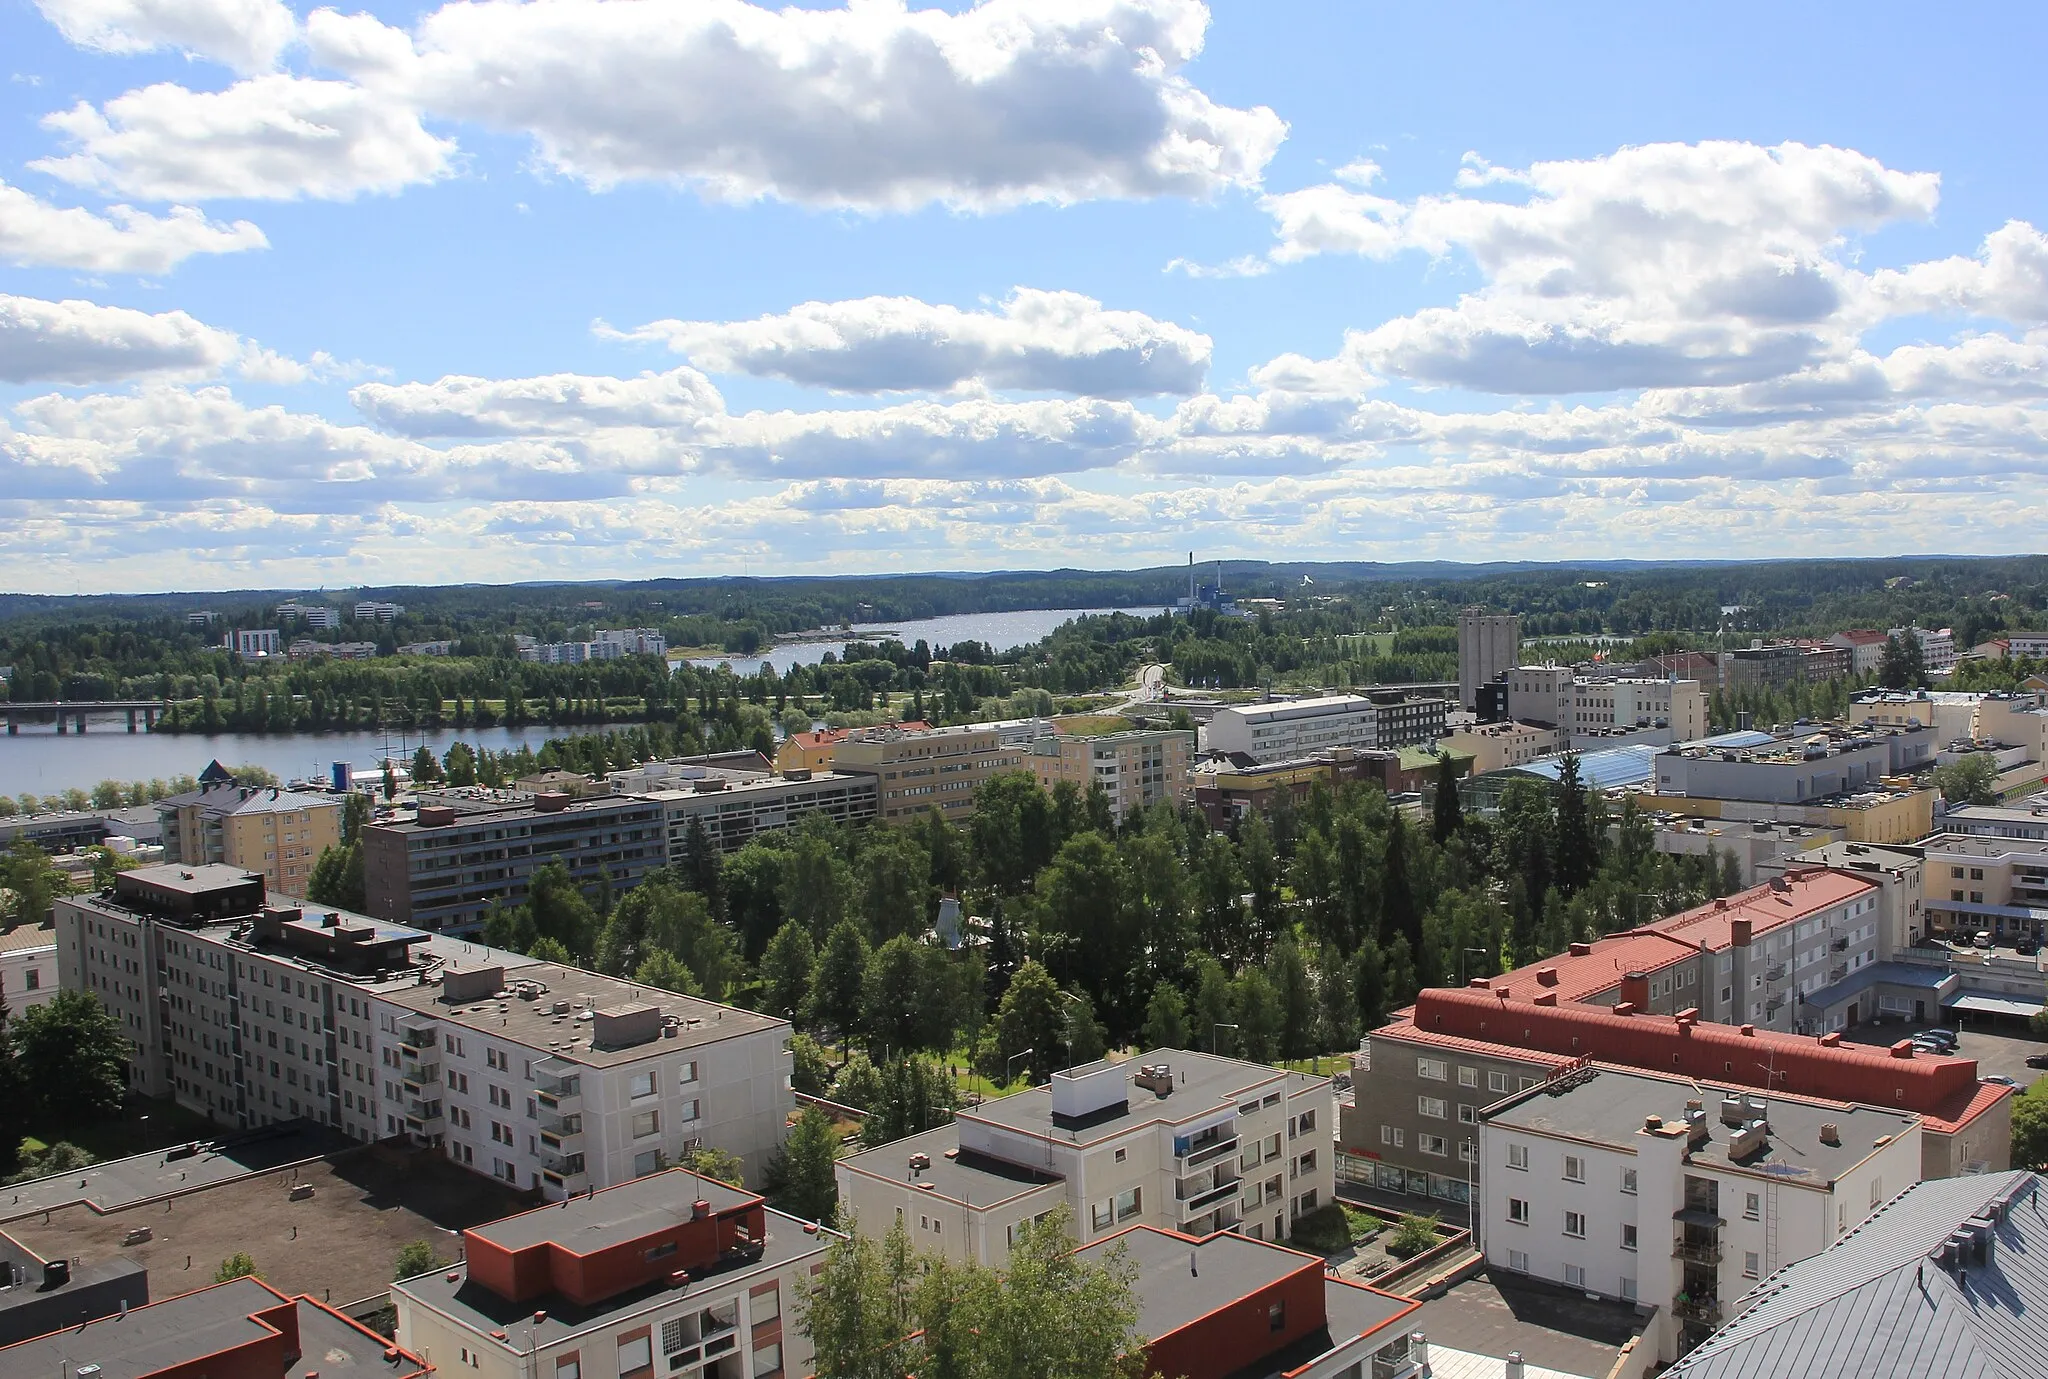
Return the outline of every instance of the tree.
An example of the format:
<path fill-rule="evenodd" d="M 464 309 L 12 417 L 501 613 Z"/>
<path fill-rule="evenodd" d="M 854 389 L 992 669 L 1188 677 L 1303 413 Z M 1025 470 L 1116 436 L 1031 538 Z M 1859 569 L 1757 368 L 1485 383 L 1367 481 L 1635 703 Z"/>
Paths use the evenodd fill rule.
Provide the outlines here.
<path fill-rule="evenodd" d="M 222 1261 L 215 1274 L 214 1282 L 218 1284 L 245 1277 L 262 1277 L 252 1258 L 247 1252 L 238 1252 Z"/>
<path fill-rule="evenodd" d="M 398 789 L 394 767 L 390 759 L 385 759 L 382 770 L 382 789 L 384 797 L 387 801 L 395 799 Z"/>
<path fill-rule="evenodd" d="M 1975 805 L 1996 803 L 1999 797 L 1993 787 L 1997 774 L 1996 762 L 1989 754 L 1970 753 L 1951 763 L 1935 767 L 1933 782 L 1949 805 Z"/>
<path fill-rule="evenodd" d="M 531 919 L 536 937 L 554 939 L 579 960 L 588 958 L 594 951 L 600 925 L 599 917 L 562 862 L 552 861 L 536 869 L 529 878 L 527 899 L 523 908 Z"/>
<path fill-rule="evenodd" d="M 1188 1026 L 1185 1002 L 1180 992 L 1172 983 L 1162 980 L 1156 984 L 1147 1009 L 1143 1038 L 1146 1050 L 1186 1048 L 1188 1043 Z"/>
<path fill-rule="evenodd" d="M 874 1148 L 949 1122 L 957 1103 L 950 1077 L 934 1060 L 920 1055 L 892 1058 L 878 1067 L 881 1091 L 862 1123 L 862 1142 L 867 1148 Z"/>
<path fill-rule="evenodd" d="M 1910 630 L 1889 635 L 1881 652 L 1876 673 L 1878 684 L 1887 689 L 1904 689 L 1917 688 L 1925 684 L 1924 651 L 1917 636 Z"/>
<path fill-rule="evenodd" d="M 1446 843 L 1462 829 L 1463 817 L 1458 792 L 1459 773 L 1451 756 L 1447 753 L 1439 753 L 1434 785 L 1432 812 L 1433 835 L 1439 846 Z"/>
<path fill-rule="evenodd" d="M 1283 1018 L 1278 996 L 1264 972 L 1257 968 L 1248 968 L 1239 974 L 1233 989 L 1238 1056 L 1253 1062 L 1272 1062 L 1278 1057 Z"/>
<path fill-rule="evenodd" d="M 793 1019 L 805 1008 L 809 998 L 817 957 L 810 933 L 800 924 L 792 920 L 783 926 L 769 943 L 761 959 L 760 972 L 763 983 L 763 1008 L 765 1013 Z"/>
<path fill-rule="evenodd" d="M 1334 948 L 1324 947 L 1318 958 L 1315 983 L 1318 1012 L 1318 1042 L 1323 1050 L 1349 1049 L 1357 1043 L 1359 1010 L 1352 971 Z"/>
<path fill-rule="evenodd" d="M 1421 908 L 1410 877 L 1408 832 L 1403 818 L 1398 812 L 1393 815 L 1385 839 L 1382 862 L 1382 888 L 1380 941 L 1387 944 L 1397 935 L 1406 937 L 1412 947 L 1419 947 L 1421 939 Z"/>
<path fill-rule="evenodd" d="M 843 1040 L 858 1031 L 864 1010 L 864 986 L 869 957 L 869 943 L 853 920 L 842 920 L 829 933 L 818 962 L 811 995 L 810 1018 L 813 1023 L 835 1031 Z"/>
<path fill-rule="evenodd" d="M 315 904 L 330 905 L 349 911 L 362 912 L 367 904 L 363 852 L 359 841 L 324 847 L 308 878 L 306 898 Z"/>
<path fill-rule="evenodd" d="M 38 1152 L 22 1151 L 18 1157 L 17 1171 L 0 1181 L 0 1186 L 26 1183 L 40 1178 L 75 1172 L 99 1162 L 96 1156 L 74 1144 L 61 1140 Z"/>
<path fill-rule="evenodd" d="M 617 972 L 634 970 L 653 953 L 665 953 L 679 960 L 694 976 L 693 989 L 721 1001 L 741 968 L 733 933 L 714 918 L 708 899 L 701 893 L 680 888 L 676 871 L 662 868 L 648 876 L 619 902 L 597 938 L 596 961 L 600 969 Z"/>
<path fill-rule="evenodd" d="M 126 1091 L 126 1067 L 130 1046 L 117 1019 L 90 993 L 64 990 L 43 1005 L 29 1009 L 13 1021 L 13 1042 L 24 1091 L 46 1116 L 63 1124 L 81 1124 L 118 1114 Z"/>
<path fill-rule="evenodd" d="M 1370 1031 L 1385 1023 L 1389 1009 L 1390 989 L 1386 958 L 1379 944 L 1366 939 L 1353 956 L 1353 986 L 1360 1019 L 1365 1030 Z"/>
<path fill-rule="evenodd" d="M 2010 1162 L 2016 1168 L 2040 1169 L 2048 1168 L 2048 1092 L 2038 1083 L 2013 1100 Z"/>
<path fill-rule="evenodd" d="M 713 916 L 721 912 L 724 898 L 723 877 L 723 854 L 711 840 L 700 816 L 692 815 L 687 825 L 679 864 L 680 882 L 685 888 L 703 896 Z"/>
<path fill-rule="evenodd" d="M 656 948 L 643 958 L 632 974 L 632 980 L 640 985 L 663 991 L 695 996 L 704 994 L 694 974 L 684 962 L 673 954 Z"/>
<path fill-rule="evenodd" d="M 1266 966 L 1266 976 L 1274 991 L 1280 1018 L 1278 1037 L 1278 1056 L 1283 1059 L 1300 1059 L 1315 1052 L 1317 1019 L 1315 996 L 1305 962 L 1291 934 L 1282 938 L 1272 951 Z"/>
<path fill-rule="evenodd" d="M 782 1186 L 778 1206 L 801 1218 L 829 1224 L 836 1213 L 837 1197 L 834 1166 L 840 1141 L 833 1117 L 813 1104 L 801 1112 L 782 1150 L 779 1170 Z"/>
<path fill-rule="evenodd" d="M 822 939 L 849 915 L 853 883 L 851 870 L 823 829 L 814 825 L 801 831 L 785 854 L 785 863 L 780 880 L 781 909 L 786 916 L 806 925 L 816 939 Z"/>
<path fill-rule="evenodd" d="M 1022 1060 L 1024 1071 L 1034 1083 L 1048 1077 L 1052 1070 L 1060 1066 L 1065 1053 L 1067 1029 L 1058 987 L 1048 970 L 1034 960 L 1021 965 L 1000 1001 L 997 1022 L 997 1050 L 1006 1066 L 1011 1057 L 1030 1053 Z M 991 1072 L 999 1075 L 1007 1072 L 1007 1067 Z"/>
<path fill-rule="evenodd" d="M 426 745 L 422 744 L 416 751 L 411 764 L 411 776 L 416 785 L 437 782 L 442 779 L 443 774 L 440 762 Z"/>
<path fill-rule="evenodd" d="M 929 893 L 929 860 L 917 837 L 902 830 L 886 829 L 871 833 L 861 854 L 858 870 L 858 906 L 871 934 L 882 940 L 901 935 L 922 936 L 927 926 L 927 904 Z"/>
<path fill-rule="evenodd" d="M 832 1067 L 824 1050 L 810 1034 L 799 1032 L 791 1036 L 792 1069 L 791 1084 L 794 1092 L 804 1095 L 822 1097 L 828 1096 L 832 1077 Z"/>
<path fill-rule="evenodd" d="M 1602 840 L 1595 827 L 1593 809 L 1579 769 L 1578 753 L 1567 751 L 1560 758 L 1554 810 L 1556 843 L 1553 850 L 1555 883 L 1564 899 L 1569 900 L 1590 883 L 1599 869 Z M 1419 951 L 1417 936 L 1410 935 L 1411 947 Z"/>
<path fill-rule="evenodd" d="M 442 758 L 446 782 L 453 787 L 466 787 L 477 785 L 477 759 L 475 749 L 465 742 L 457 741 L 452 744 Z"/>
<path fill-rule="evenodd" d="M 64 874 L 56 870 L 43 850 L 25 836 L 18 836 L 0 863 L 0 886 L 7 888 L 12 902 L 5 915 L 6 928 L 27 924 L 42 924 L 50 915 L 54 898 L 71 893 L 71 884 Z"/>
<path fill-rule="evenodd" d="M 865 1111 L 879 1104 L 882 1094 L 881 1074 L 865 1052 L 856 1050 L 848 1056 L 833 1081 L 830 1099 L 842 1105 Z"/>
<path fill-rule="evenodd" d="M 938 1046 L 950 1032 L 939 1028 L 947 1011 L 938 1011 L 940 1019 L 933 1019 L 933 1007 L 946 1004 L 924 986 L 920 945 L 900 933 L 871 952 L 862 982 L 862 1027 L 871 1052 L 898 1053 Z"/>
<path fill-rule="evenodd" d="M 829 1246 L 819 1271 L 808 1281 L 799 1280 L 795 1319 L 814 1346 L 813 1371 L 831 1379 L 904 1379 L 910 1368 L 909 1338 L 915 1326 L 910 1305 L 912 1253 L 903 1221 L 897 1220 L 881 1239 L 852 1229 Z"/>
<path fill-rule="evenodd" d="M 703 1177 L 737 1187 L 744 1186 L 744 1166 L 739 1157 L 725 1150 L 707 1145 L 702 1145 L 685 1153 L 679 1161 L 679 1166 Z"/>
<path fill-rule="evenodd" d="M 372 802 L 369 795 L 360 791 L 351 791 L 344 797 L 342 819 L 342 838 L 345 843 L 356 843 L 363 826 L 369 821 L 372 813 Z"/>
<path fill-rule="evenodd" d="M 421 1239 L 410 1242 L 401 1248 L 396 1258 L 393 1276 L 393 1282 L 400 1281 L 433 1271 L 441 1262 L 430 1241 Z"/>
<path fill-rule="evenodd" d="M 1051 802 L 1031 772 L 1006 770 L 988 778 L 977 789 L 969 828 L 970 850 L 976 871 L 984 883 L 1003 895 L 1016 895 L 1051 859 L 1053 847 Z"/>

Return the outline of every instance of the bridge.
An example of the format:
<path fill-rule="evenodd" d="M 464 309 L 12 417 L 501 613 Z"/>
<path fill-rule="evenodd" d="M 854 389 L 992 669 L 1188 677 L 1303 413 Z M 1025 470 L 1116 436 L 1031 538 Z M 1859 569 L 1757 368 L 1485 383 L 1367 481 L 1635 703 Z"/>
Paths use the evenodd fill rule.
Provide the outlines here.
<path fill-rule="evenodd" d="M 138 732 L 138 715 L 142 731 L 152 730 L 157 719 L 168 711 L 168 703 L 161 700 L 12 702 L 0 703 L 0 716 L 4 716 L 7 735 L 17 735 L 19 723 L 24 720 L 39 722 L 55 717 L 57 734 L 65 735 L 74 721 L 79 735 L 86 733 L 88 716 L 108 717 L 125 713 L 128 733 Z"/>

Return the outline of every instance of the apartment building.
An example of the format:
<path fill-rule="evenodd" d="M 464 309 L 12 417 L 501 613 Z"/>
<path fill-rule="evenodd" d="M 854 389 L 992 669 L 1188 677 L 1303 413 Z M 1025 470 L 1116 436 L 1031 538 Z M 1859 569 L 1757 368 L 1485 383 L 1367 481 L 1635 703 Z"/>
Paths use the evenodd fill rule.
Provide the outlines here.
<path fill-rule="evenodd" d="M 60 988 L 54 922 L 46 921 L 25 923 L 0 933 L 0 1002 L 12 1017 L 18 1018 L 24 1011 L 49 1002 Z"/>
<path fill-rule="evenodd" d="M 551 862 L 561 862 L 580 886 L 594 889 L 604 877 L 616 889 L 627 889 L 670 858 L 665 806 L 657 800 L 632 795 L 574 799 L 562 792 L 535 795 L 530 802 L 484 801 L 423 805 L 412 819 L 369 825 L 361 831 L 367 909 L 376 918 L 433 931 L 475 932 L 493 906 L 523 904 L 532 872 Z"/>
<path fill-rule="evenodd" d="M 871 822 L 878 816 L 878 779 L 872 774 L 826 772 L 818 774 L 707 780 L 690 789 L 649 791 L 644 797 L 661 805 L 667 833 L 669 860 L 681 862 L 692 825 L 700 823 L 709 839 L 723 852 L 742 847 L 760 833 L 787 829 L 813 813 L 847 826 Z"/>
<path fill-rule="evenodd" d="M 1721 689 L 1733 692 L 1748 689 L 1782 689 L 1809 679 L 1809 655 L 1806 648 L 1795 643 L 1765 643 L 1757 639 L 1748 647 L 1719 653 Z"/>
<path fill-rule="evenodd" d="M 1065 780 L 1085 793 L 1092 785 L 1101 784 L 1117 817 L 1157 804 L 1184 805 L 1192 798 L 1191 764 L 1194 756 L 1196 734 L 1187 731 L 1141 730 L 1090 736 L 1063 734 L 1038 738 L 1031 743 L 1028 763 L 1041 784 L 1048 790 Z"/>
<path fill-rule="evenodd" d="M 1759 863 L 1759 881 L 1818 866 L 1862 877 L 1878 887 L 1879 921 L 1876 952 L 1881 963 L 1919 942 L 1927 928 L 1924 910 L 1924 855 L 1919 845 L 1879 845 L 1838 839 L 1817 842 L 1790 860 Z"/>
<path fill-rule="evenodd" d="M 340 611 L 331 605 L 317 604 L 305 604 L 294 601 L 278 605 L 275 612 L 280 621 L 296 620 L 308 628 L 332 630 L 338 627 L 340 622 Z"/>
<path fill-rule="evenodd" d="M 1255 1239 L 1282 1240 L 1292 1219 L 1332 1200 L 1334 1189 L 1333 1101 L 1329 1079 L 1171 1048 L 1123 1063 L 1096 1062 L 1053 1074 L 1050 1084 L 962 1110 L 948 1125 L 839 1160 L 836 1168 L 841 1206 L 875 1232 L 900 1219 L 918 1248 L 1000 1265 L 1024 1222 L 1042 1219 L 1064 1202 L 1084 1245 L 1139 1224 L 1200 1236 L 1237 1230 Z"/>
<path fill-rule="evenodd" d="M 800 1289 L 820 1266 L 833 1234 L 766 1207 L 760 1196 L 679 1170 L 671 1170 L 464 1231 L 458 1263 L 398 1282 L 390 1288 L 399 1344 L 440 1370 L 491 1379 L 633 1379 L 658 1373 L 688 1379 L 779 1379 L 811 1373 L 812 1347 L 795 1319 Z"/>
<path fill-rule="evenodd" d="M 1595 1062 L 1484 1109 L 1480 1119 L 1480 1237 L 1489 1265 L 1658 1310 L 1645 1342 L 1657 1345 L 1660 1360 L 1673 1360 L 1733 1315 L 1728 1306 L 1777 1269 L 1820 1253 L 1921 1177 L 1921 1117 L 1909 1111 L 1772 1092 L 1766 1099 L 1740 1084 L 1676 1078 Z"/>
<path fill-rule="evenodd" d="M 1989 930 L 2001 944 L 2023 938 L 2039 942 L 2048 926 L 2048 841 L 1943 833 L 1928 838 L 1920 845 L 1925 859 L 1926 889 L 1925 904 L 1932 933 L 1961 937 Z"/>
<path fill-rule="evenodd" d="M 1979 736 L 1979 706 L 1988 696 L 1976 693 L 1951 691 L 1929 691 L 1869 690 L 1855 696 L 1849 710 L 1855 721 L 1902 727 L 1928 726 L 1933 728 L 1937 743 L 1945 744 L 1958 739 L 1973 739 Z M 1989 731 L 1982 736 L 1997 736 Z"/>
<path fill-rule="evenodd" d="M 1330 695 L 1217 709 L 1206 729 L 1206 749 L 1213 753 L 1240 755 L 1262 763 L 1291 761 L 1334 749 L 1375 750 L 1378 746 L 1377 706 L 1369 699 L 1355 695 Z"/>
<path fill-rule="evenodd" d="M 341 842 L 341 796 L 230 784 L 211 785 L 156 802 L 166 860 L 194 866 L 217 863 L 263 875 L 268 889 L 292 896 L 303 895 L 313 867 L 323 849 Z"/>
<path fill-rule="evenodd" d="M 1566 729 L 1568 734 L 1607 729 L 1664 729 L 1667 742 L 1691 742 L 1708 735 L 1708 696 L 1697 681 L 1641 678 L 1592 678 L 1577 674 L 1571 666 L 1519 666 L 1507 673 L 1510 718 Z"/>
<path fill-rule="evenodd" d="M 2037 799 L 2014 806 L 1950 806 L 1940 815 L 1939 825 L 1944 832 L 1975 836 L 2048 841 L 2048 801 Z"/>
<path fill-rule="evenodd" d="M 244 659 L 255 659 L 282 654 L 283 648 L 283 634 L 275 629 L 236 629 L 225 635 L 222 645 Z"/>
<path fill-rule="evenodd" d="M 1446 699 L 1428 696 L 1411 696 L 1381 692 L 1369 695 L 1376 708 L 1377 749 L 1384 751 L 1396 751 L 1400 748 L 1432 743 L 1446 732 L 1451 703 Z"/>
<path fill-rule="evenodd" d="M 169 1097 L 227 1127 L 252 1128 L 303 1117 L 365 1142 L 403 1136 L 466 1167 L 552 1198 L 633 1178 L 703 1142 L 737 1154 L 757 1173 L 781 1141 L 791 1098 L 787 1022 L 360 916 L 268 904 L 258 879 L 218 866 L 146 868 L 120 875 L 109 895 L 65 898 L 57 911 L 64 988 L 92 992 L 114 1014 L 132 1043 L 128 1082 L 136 1094 Z"/>
<path fill-rule="evenodd" d="M 1884 648 L 1888 639 L 1886 633 L 1872 629 L 1851 629 L 1834 635 L 1827 640 L 1849 652 L 1850 660 L 1850 673 L 1858 678 L 1874 675 L 1882 660 Z"/>
<path fill-rule="evenodd" d="M 1953 670 L 1957 660 L 1957 653 L 1951 628 L 1933 630 L 1915 626 L 1890 629 L 1888 636 L 1902 640 L 1909 637 L 1917 641 L 1920 647 L 1923 666 L 1929 674 L 1942 673 Z"/>
<path fill-rule="evenodd" d="M 74 1317 L 63 1329 L 0 1348 L 0 1376 L 69 1376 L 85 1379 L 145 1379 L 206 1375 L 226 1379 L 317 1379 L 318 1373 L 376 1374 L 382 1379 L 424 1379 L 433 1368 L 420 1357 L 307 1294 L 291 1297 L 253 1276 L 186 1291 L 81 1324 Z"/>
<path fill-rule="evenodd" d="M 1269 812 L 1278 793 L 1285 792 L 1297 802 L 1307 799 L 1319 781 L 1334 789 L 1348 781 L 1372 782 L 1390 795 L 1426 789 L 1440 769 L 1435 752 L 1413 747 L 1396 752 L 1335 749 L 1298 760 L 1242 765 L 1214 756 L 1197 764 L 1191 771 L 1192 799 L 1214 828 L 1231 828 L 1249 812 Z M 1455 772 L 1461 776 L 1467 774 L 1471 758 L 1451 750 Z"/>
<path fill-rule="evenodd" d="M 1444 750 L 1473 758 L 1471 774 L 1475 776 L 1528 763 L 1561 751 L 1568 743 L 1567 731 L 1555 726 L 1520 722 L 1511 719 L 1455 730 L 1439 741 Z"/>
<path fill-rule="evenodd" d="M 919 730 L 898 725 L 870 730 L 841 742 L 834 757 L 834 769 L 841 773 L 866 774 L 877 779 L 877 818 L 886 823 L 909 823 L 935 807 L 950 822 L 962 822 L 972 813 L 974 792 L 986 780 L 1002 771 L 1028 769 L 1029 753 L 1022 743 L 1005 741 L 1004 731 L 995 725 Z"/>
<path fill-rule="evenodd" d="M 803 771 L 816 773 L 831 770 L 838 745 L 848 737 L 849 729 L 829 728 L 790 734 L 778 746 L 774 760 L 775 770 L 781 774 Z"/>
<path fill-rule="evenodd" d="M 600 629 L 594 632 L 594 644 L 600 649 L 594 659 L 614 659 L 621 656 L 636 655 L 663 656 L 666 652 L 665 635 L 655 628 L 640 627 L 620 629 Z"/>
<path fill-rule="evenodd" d="M 1476 706 L 1478 687 L 1493 681 L 1504 672 L 1511 671 L 1520 664 L 1521 643 L 1519 617 L 1511 614 L 1492 614 L 1479 606 L 1461 610 L 1458 621 L 1459 659 L 1459 707 L 1468 709 Z"/>

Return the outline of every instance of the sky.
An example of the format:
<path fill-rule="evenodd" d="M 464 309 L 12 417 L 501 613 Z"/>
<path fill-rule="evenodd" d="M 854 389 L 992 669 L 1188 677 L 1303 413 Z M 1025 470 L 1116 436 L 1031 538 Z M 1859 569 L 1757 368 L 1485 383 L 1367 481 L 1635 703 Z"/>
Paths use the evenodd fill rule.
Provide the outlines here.
<path fill-rule="evenodd" d="M 937 7 L 873 0 L 772 9 L 731 0 L 538 0 L 310 9 L 275 0 L 0 0 L 0 589 L 54 593 L 675 576 L 1139 566 L 1200 558 L 1447 560 L 1842 556 L 2039 551 L 2048 442 L 2048 160 L 2035 90 L 2048 13 L 2032 6 L 1639 6 L 1391 5 L 1343 0 L 1005 0 Z"/>

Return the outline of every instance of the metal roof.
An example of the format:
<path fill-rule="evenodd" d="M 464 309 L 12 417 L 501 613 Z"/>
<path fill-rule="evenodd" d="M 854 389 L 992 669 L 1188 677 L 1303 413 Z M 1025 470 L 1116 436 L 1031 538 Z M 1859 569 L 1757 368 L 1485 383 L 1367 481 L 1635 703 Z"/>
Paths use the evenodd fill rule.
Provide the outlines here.
<path fill-rule="evenodd" d="M 2009 1172 L 1920 1182 L 1895 1198 L 1828 1250 L 1769 1275 L 1740 1303 L 1733 1319 L 1667 1372 L 1667 1379 L 1832 1379 L 1845 1374 L 1867 1379 L 1914 1379 L 1937 1374 L 1949 1379 L 2015 1379 L 2039 1375 L 2048 1344 L 2048 1220 L 2040 1201 L 2041 1177 L 2027 1172 Z M 1998 1205 L 2003 1209 L 1987 1260 L 1954 1272 L 1937 1262 L 1940 1248 L 1963 1223 Z"/>
<path fill-rule="evenodd" d="M 2043 1001 L 1991 996 L 1967 992 L 1943 1001 L 1944 1008 L 1963 1012 L 2007 1015 L 2025 1018 L 2040 1014 L 2045 1009 Z"/>

